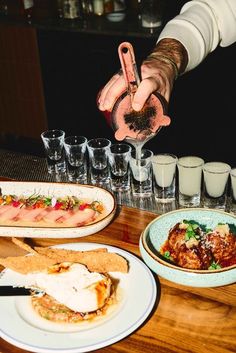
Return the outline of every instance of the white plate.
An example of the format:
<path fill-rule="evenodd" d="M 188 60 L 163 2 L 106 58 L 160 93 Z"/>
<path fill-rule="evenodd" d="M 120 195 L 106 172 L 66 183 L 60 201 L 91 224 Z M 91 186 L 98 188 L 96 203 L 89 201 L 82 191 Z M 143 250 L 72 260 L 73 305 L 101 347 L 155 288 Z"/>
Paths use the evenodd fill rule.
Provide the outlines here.
<path fill-rule="evenodd" d="M 105 208 L 104 216 L 99 220 L 87 225 L 79 227 L 62 227 L 64 228 L 56 227 L 36 227 L 14 226 L 0 226 L 0 236 L 46 238 L 72 238 L 85 236 L 93 234 L 99 231 L 108 225 L 114 216 L 116 209 L 116 205 L 114 197 L 111 192 L 99 187 L 88 185 L 82 185 L 66 183 L 31 182 L 16 182 L 2 181 L 0 184 L 1 193 L 6 195 L 11 194 L 26 196 L 29 196 L 35 193 L 48 196 L 62 197 L 69 196 L 76 196 L 82 199 L 98 200 L 104 204 Z"/>
<path fill-rule="evenodd" d="M 57 247 L 75 250 L 89 250 L 101 247 L 106 247 L 109 252 L 114 252 L 119 254 L 127 259 L 129 263 L 129 272 L 125 274 L 111 271 L 110 275 L 119 281 L 119 291 L 121 294 L 120 302 L 108 316 L 100 321 L 93 322 L 80 326 L 80 324 L 72 325 L 61 325 L 47 322 L 47 321 L 36 316 L 33 312 L 29 304 L 29 297 L 0 297 L 0 325 L 1 337 L 8 342 L 20 348 L 37 353 L 49 353 L 53 352 L 62 353 L 74 353 L 87 352 L 111 345 L 127 336 L 137 329 L 148 317 L 155 303 L 157 291 L 155 280 L 151 272 L 148 268 L 140 259 L 128 252 L 115 247 L 102 244 L 90 243 L 75 243 L 71 244 L 64 244 Z M 10 285 L 9 281 L 4 280 L 4 275 L 0 280 L 0 285 Z"/>

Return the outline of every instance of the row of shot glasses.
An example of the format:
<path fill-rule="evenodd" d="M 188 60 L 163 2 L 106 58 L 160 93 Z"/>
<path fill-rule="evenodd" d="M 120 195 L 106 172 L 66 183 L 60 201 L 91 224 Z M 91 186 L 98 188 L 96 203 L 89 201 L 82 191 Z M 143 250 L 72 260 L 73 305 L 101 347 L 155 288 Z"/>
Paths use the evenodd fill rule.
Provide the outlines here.
<path fill-rule="evenodd" d="M 155 182 L 154 188 L 154 192 L 157 196 L 160 202 L 168 202 L 169 199 L 176 198 L 178 203 L 179 208 L 196 208 L 201 207 L 213 209 L 218 209 L 224 211 L 229 211 L 236 214 L 236 168 L 232 168 L 229 164 L 219 161 L 213 161 L 205 162 L 200 156 L 185 156 L 178 158 L 174 155 L 170 154 L 160 154 L 153 157 L 153 170 Z"/>
<path fill-rule="evenodd" d="M 94 138 L 89 140 L 83 136 L 66 136 L 64 131 L 55 129 L 46 131 L 41 134 L 47 160 L 48 174 L 66 173 L 68 181 L 84 184 L 91 184 L 110 188 L 114 191 L 128 191 L 132 190 L 133 195 L 146 196 L 152 196 L 153 190 L 151 160 L 153 152 L 146 149 L 142 150 L 141 160 L 137 160 L 135 152 L 128 143 L 112 143 L 108 138 Z"/>
<path fill-rule="evenodd" d="M 108 138 L 94 138 L 89 140 L 83 136 L 65 136 L 65 132 L 61 130 L 48 130 L 41 134 L 46 153 L 48 169 L 48 173 L 67 173 L 68 181 L 84 184 L 91 184 L 106 187 L 118 192 L 130 191 L 134 197 L 155 197 L 156 202 L 160 204 L 177 203 L 179 208 L 190 207 L 202 207 L 228 210 L 236 214 L 236 168 L 232 168 L 229 164 L 222 162 L 206 162 L 198 156 L 185 156 L 179 158 L 172 154 L 166 153 L 154 154 L 150 149 L 142 148 L 141 155 L 138 160 L 135 151 L 128 143 L 112 143 Z M 230 193 L 228 189 L 230 180 Z"/>

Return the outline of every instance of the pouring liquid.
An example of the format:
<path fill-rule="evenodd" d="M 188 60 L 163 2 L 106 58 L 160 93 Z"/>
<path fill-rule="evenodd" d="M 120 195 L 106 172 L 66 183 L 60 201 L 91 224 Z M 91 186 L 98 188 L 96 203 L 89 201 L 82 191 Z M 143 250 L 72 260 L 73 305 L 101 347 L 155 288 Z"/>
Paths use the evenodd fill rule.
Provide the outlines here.
<path fill-rule="evenodd" d="M 142 140 L 129 138 L 127 137 L 125 140 L 125 141 L 133 146 L 135 150 L 135 157 L 137 161 L 137 165 L 139 160 L 140 162 L 142 154 L 142 149 L 145 144 L 152 138 L 156 136 L 156 133 L 154 134 L 149 135 L 146 139 Z"/>

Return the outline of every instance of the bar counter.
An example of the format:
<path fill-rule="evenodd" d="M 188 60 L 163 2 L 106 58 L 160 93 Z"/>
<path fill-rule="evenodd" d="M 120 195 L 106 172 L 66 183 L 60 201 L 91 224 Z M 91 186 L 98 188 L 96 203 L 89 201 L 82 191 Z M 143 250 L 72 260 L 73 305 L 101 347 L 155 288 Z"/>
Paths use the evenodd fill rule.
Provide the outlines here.
<path fill-rule="evenodd" d="M 154 274 L 157 291 L 157 297 L 152 311 L 145 321 L 135 330 L 120 340 L 110 345 L 105 346 L 93 352 L 126 353 L 148 353 L 152 352 L 167 353 L 181 353 L 185 352 L 194 353 L 236 353 L 236 284 L 212 288 L 199 288 L 179 285 L 164 279 Z M 77 243 L 84 242 L 115 246 L 128 252 L 140 259 L 139 242 L 140 234 L 149 222 L 158 216 L 158 211 L 153 212 L 135 207 L 130 207 L 124 204 L 117 207 L 117 213 L 111 223 L 105 228 L 95 234 L 80 238 L 62 238 L 58 239 L 42 238 L 28 238 L 27 243 L 31 246 L 50 246 L 68 243 Z M 51 181 L 47 173 L 45 158 L 8 151 L 0 149 L 0 180 L 6 179 L 32 181 Z M 0 237 L 0 257 L 24 255 L 28 252 L 14 245 L 9 237 Z M 29 353 L 27 349 L 20 348 L 0 338 L 0 353 Z M 135 302 L 135 293 L 132 293 L 133 298 Z M 139 273 L 136 278 L 139 280 Z M 0 320 L 4 319 L 1 315 Z"/>

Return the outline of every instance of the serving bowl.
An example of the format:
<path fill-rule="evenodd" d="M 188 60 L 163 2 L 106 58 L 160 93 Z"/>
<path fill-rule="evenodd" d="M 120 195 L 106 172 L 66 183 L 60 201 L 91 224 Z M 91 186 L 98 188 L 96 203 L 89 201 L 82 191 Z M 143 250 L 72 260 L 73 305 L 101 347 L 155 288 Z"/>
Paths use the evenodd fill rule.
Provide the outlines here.
<path fill-rule="evenodd" d="M 36 222 L 34 227 L 24 225 L 22 226 L 17 225 L 15 226 L 0 225 L 0 236 L 11 237 L 24 237 L 47 238 L 74 238 L 86 236 L 93 234 L 103 229 L 110 223 L 114 216 L 116 211 L 116 202 L 112 193 L 107 190 L 97 186 L 68 183 L 38 182 L 5 181 L 4 181 L 0 182 L 0 188 L 2 195 L 15 195 L 19 196 L 42 195 L 56 197 L 74 196 L 82 200 L 98 201 L 102 203 L 104 207 L 104 210 L 97 220 L 82 226 L 60 227 L 59 226 L 55 227 L 51 226 L 39 227 Z"/>
<path fill-rule="evenodd" d="M 236 264 L 228 267 L 223 267 L 219 269 L 209 270 L 197 270 L 184 268 L 172 263 L 160 254 L 160 249 L 168 238 L 169 230 L 176 224 L 184 220 L 193 220 L 198 223 L 212 229 L 220 223 L 226 223 L 233 227 L 236 227 L 236 217 L 228 213 L 218 210 L 195 208 L 197 209 L 182 209 L 166 213 L 156 218 L 148 224 L 140 236 L 139 247 L 141 255 L 143 259 L 150 269 L 158 275 L 172 282 L 187 286 L 198 287 L 214 287 L 226 285 L 236 282 Z"/>

